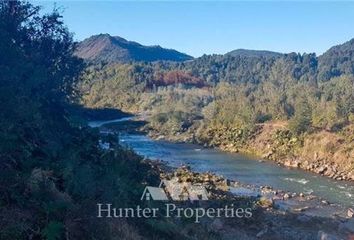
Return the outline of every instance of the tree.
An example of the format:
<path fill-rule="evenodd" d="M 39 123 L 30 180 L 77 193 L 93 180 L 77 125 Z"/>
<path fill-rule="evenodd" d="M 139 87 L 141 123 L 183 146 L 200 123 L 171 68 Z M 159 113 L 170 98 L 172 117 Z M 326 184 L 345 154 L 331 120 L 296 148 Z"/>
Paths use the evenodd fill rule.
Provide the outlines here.
<path fill-rule="evenodd" d="M 295 113 L 289 123 L 289 127 L 292 132 L 296 134 L 300 134 L 305 132 L 309 130 L 311 126 L 312 120 L 312 111 L 306 99 L 301 99 L 295 106 Z"/>

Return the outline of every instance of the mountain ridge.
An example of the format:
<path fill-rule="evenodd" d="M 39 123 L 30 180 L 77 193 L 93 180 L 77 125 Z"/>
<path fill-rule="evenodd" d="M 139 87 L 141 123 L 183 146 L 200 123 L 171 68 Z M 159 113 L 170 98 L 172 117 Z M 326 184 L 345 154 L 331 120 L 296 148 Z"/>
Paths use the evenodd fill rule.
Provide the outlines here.
<path fill-rule="evenodd" d="M 134 41 L 130 41 L 119 36 L 112 36 L 108 34 L 97 34 L 99 35 L 94 35 L 78 43 L 75 55 L 87 61 L 95 63 L 103 62 L 110 63 L 124 63 L 138 61 L 148 62 L 161 61 L 168 61 L 181 62 L 199 59 L 178 51 L 177 50 L 164 48 L 159 45 L 146 46 Z M 348 73 L 352 72 L 354 68 L 353 64 L 342 63 L 347 62 L 348 58 L 354 61 L 354 38 L 346 42 L 332 47 L 322 54 L 317 57 L 321 69 L 324 73 L 322 77 L 326 79 L 334 75 L 340 75 L 340 73 Z M 239 48 L 220 55 L 221 56 L 229 57 L 256 58 L 278 58 L 290 54 L 266 50 L 258 50 Z"/>
<path fill-rule="evenodd" d="M 277 52 L 266 50 L 257 50 L 247 49 L 239 48 L 241 49 L 236 49 L 226 53 L 225 56 L 230 56 L 237 57 L 235 56 L 248 57 L 279 57 L 285 54 Z"/>
<path fill-rule="evenodd" d="M 168 61 L 181 61 L 192 60 L 193 57 L 175 50 L 163 48 L 158 45 L 150 46 L 146 46 L 136 42 L 127 40 L 124 38 L 117 36 L 112 36 L 108 34 L 97 34 L 99 35 L 94 35 L 78 43 L 77 49 L 75 55 L 88 61 L 95 62 L 99 62 L 103 61 L 111 63 L 137 61 L 145 61 L 150 62 L 163 60 Z"/>
<path fill-rule="evenodd" d="M 342 74 L 352 74 L 354 71 L 354 38 L 353 38 L 343 43 L 333 46 L 323 53 L 322 55 L 318 56 L 318 61 L 320 66 L 323 66 L 323 73 L 321 77 L 328 80 L 332 76 L 339 76 Z"/>

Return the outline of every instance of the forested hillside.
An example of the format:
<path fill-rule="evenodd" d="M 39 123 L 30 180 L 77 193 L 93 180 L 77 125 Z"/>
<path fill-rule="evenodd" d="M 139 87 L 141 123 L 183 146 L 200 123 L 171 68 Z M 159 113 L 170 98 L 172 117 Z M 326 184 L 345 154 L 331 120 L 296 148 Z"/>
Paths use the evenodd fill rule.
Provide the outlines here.
<path fill-rule="evenodd" d="M 46 15 L 41 15 L 38 7 L 23 2 L 13 1 L 0 1 L 0 126 L 0 239 L 8 240 L 23 239 L 137 239 L 154 236 L 158 238 L 180 236 L 178 233 L 167 233 L 152 226 L 154 222 L 142 222 L 138 224 L 119 219 L 113 221 L 97 218 L 96 206 L 97 202 L 110 202 L 121 207 L 127 206 L 140 201 L 140 196 L 146 182 L 157 185 L 158 176 L 152 172 L 150 166 L 134 153 L 119 146 L 116 137 L 112 136 L 102 139 L 96 130 L 89 129 L 84 121 L 73 121 L 78 117 L 71 114 L 72 104 L 76 102 L 78 96 L 72 87 L 79 79 L 84 66 L 80 60 L 73 56 L 74 46 L 71 35 L 64 26 L 61 17 L 57 11 Z M 109 151 L 99 148 L 99 141 L 112 143 Z"/>
<path fill-rule="evenodd" d="M 354 177 L 353 166 L 354 155 L 353 148 L 354 95 L 354 62 L 352 58 L 354 48 L 352 40 L 342 45 L 335 46 L 319 57 L 314 54 L 278 54 L 266 52 L 235 51 L 239 54 L 213 55 L 205 55 L 192 61 L 176 63 L 167 62 L 96 65 L 91 66 L 84 77 L 85 81 L 79 87 L 83 94 L 82 102 L 89 107 L 112 107 L 134 112 L 147 112 L 151 114 L 149 126 L 151 132 L 156 131 L 166 137 L 177 140 L 197 142 L 208 145 L 217 146 L 233 151 L 250 151 L 274 160 L 283 159 L 290 165 L 301 165 L 296 161 L 307 162 L 303 168 L 317 168 L 327 162 L 331 165 L 336 159 L 335 168 L 342 164 L 341 171 L 346 172 L 345 177 Z M 318 138 L 325 139 L 322 144 L 315 144 Z M 341 178 L 329 170 L 328 174 L 336 178 Z M 265 135 L 264 130 L 272 131 Z M 261 135 L 263 140 L 258 139 Z"/>
<path fill-rule="evenodd" d="M 128 110 L 137 107 L 137 103 L 144 95 L 149 96 L 173 89 L 184 91 L 207 91 L 211 98 L 220 102 L 233 95 L 238 98 L 238 102 L 242 102 L 252 109 L 252 117 L 256 122 L 260 119 L 273 120 L 289 120 L 295 115 L 297 102 L 306 102 L 311 105 L 311 110 L 315 111 L 313 122 L 315 126 L 329 129 L 340 123 L 345 123 L 353 112 L 352 99 L 352 89 L 353 85 L 352 78 L 354 61 L 350 59 L 352 51 L 344 52 L 337 58 L 332 55 L 345 45 L 333 48 L 318 58 L 313 54 L 301 54 L 292 53 L 281 56 L 258 56 L 254 55 L 233 57 L 228 55 L 206 55 L 193 61 L 178 63 L 163 62 L 155 63 L 140 63 L 109 65 L 94 65 L 89 68 L 85 77 L 85 82 L 81 87 L 84 93 L 84 102 L 90 106 L 113 106 Z M 234 108 L 235 113 L 243 112 L 244 108 L 238 109 Z M 120 91 L 128 93 L 124 95 L 115 93 Z M 333 114 L 337 115 L 334 119 L 330 119 Z M 219 90 L 224 87 L 229 86 L 223 91 Z M 322 111 L 334 111 L 328 114 Z M 329 105 L 333 105 L 332 109 Z"/>
<path fill-rule="evenodd" d="M 241 49 L 237 49 L 230 52 L 226 53 L 226 55 L 237 57 L 237 56 L 250 57 L 279 57 L 283 54 L 276 52 L 269 51 L 263 50 L 255 50 Z"/>
<path fill-rule="evenodd" d="M 338 76 L 344 74 L 353 74 L 354 70 L 354 39 L 351 40 L 343 44 L 330 48 L 329 50 L 319 57 L 319 67 L 320 65 L 319 77 L 324 80 L 327 80 L 334 76 Z"/>

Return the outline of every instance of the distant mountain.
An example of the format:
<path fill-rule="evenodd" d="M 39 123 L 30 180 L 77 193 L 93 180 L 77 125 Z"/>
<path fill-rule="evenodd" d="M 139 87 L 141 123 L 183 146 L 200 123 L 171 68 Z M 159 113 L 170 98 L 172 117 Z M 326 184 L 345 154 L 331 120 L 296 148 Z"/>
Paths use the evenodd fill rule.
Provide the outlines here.
<path fill-rule="evenodd" d="M 225 54 L 227 56 L 232 56 L 237 57 L 235 56 L 248 57 L 279 57 L 283 55 L 283 54 L 276 52 L 269 51 L 263 50 L 255 50 L 241 49 L 238 49 L 234 50 Z"/>
<path fill-rule="evenodd" d="M 79 43 L 75 55 L 86 60 L 97 62 L 103 61 L 111 63 L 114 62 L 145 61 L 151 62 L 160 60 L 179 61 L 184 61 L 194 59 L 190 56 L 172 49 L 166 49 L 159 46 L 145 46 L 133 41 L 129 41 L 123 38 L 117 36 L 113 37 L 108 34 L 101 34 L 99 35 L 95 35 L 88 38 Z"/>
<path fill-rule="evenodd" d="M 338 76 L 342 74 L 354 74 L 354 38 L 344 43 L 333 47 L 332 47 L 319 57 L 318 58 L 319 69 L 320 77 L 324 79 L 328 79 L 334 76 Z"/>

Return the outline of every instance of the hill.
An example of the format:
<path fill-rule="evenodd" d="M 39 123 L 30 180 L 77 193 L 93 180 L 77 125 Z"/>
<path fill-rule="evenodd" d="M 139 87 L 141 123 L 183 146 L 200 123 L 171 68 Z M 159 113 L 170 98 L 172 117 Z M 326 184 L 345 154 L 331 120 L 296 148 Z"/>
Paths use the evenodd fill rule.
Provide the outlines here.
<path fill-rule="evenodd" d="M 225 54 L 226 56 L 230 56 L 237 57 L 235 56 L 248 57 L 279 57 L 283 55 L 283 54 L 276 52 L 269 51 L 265 50 L 258 50 L 240 49 L 236 49 Z"/>
<path fill-rule="evenodd" d="M 79 43 L 76 51 L 75 55 L 86 60 L 94 62 L 99 62 L 104 61 L 110 63 L 126 62 L 135 61 L 145 61 L 150 62 L 162 60 L 171 61 L 184 61 L 194 59 L 190 56 L 172 49 L 166 49 L 159 46 L 145 46 L 133 41 L 129 41 L 123 38 L 116 36 L 111 36 L 108 34 L 98 34 L 100 35 L 95 35 L 88 38 Z"/>
<path fill-rule="evenodd" d="M 334 76 L 339 76 L 343 74 L 350 74 L 354 73 L 354 38 L 344 43 L 339 45 L 337 45 L 332 47 L 323 54 L 318 57 L 319 67 L 319 73 L 321 78 L 328 80 Z"/>

